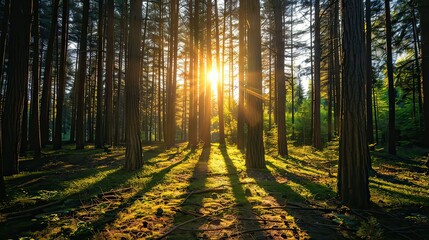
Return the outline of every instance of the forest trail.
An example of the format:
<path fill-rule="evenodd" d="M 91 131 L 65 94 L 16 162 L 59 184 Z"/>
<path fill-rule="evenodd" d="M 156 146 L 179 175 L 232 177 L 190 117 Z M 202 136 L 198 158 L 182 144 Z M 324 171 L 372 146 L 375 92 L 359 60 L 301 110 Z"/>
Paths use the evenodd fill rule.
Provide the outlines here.
<path fill-rule="evenodd" d="M 190 150 L 181 145 L 176 148 L 166 151 L 159 145 L 144 147 L 145 164 L 142 170 L 130 173 L 122 169 L 124 149 L 116 149 L 109 153 L 94 149 L 86 149 L 69 154 L 68 150 L 46 158 L 41 164 L 32 165 L 31 160 L 22 164 L 22 168 L 30 168 L 34 170 L 6 182 L 17 187 L 16 201 L 24 201 L 21 190 L 26 192 L 27 205 L 32 201 L 33 207 L 22 209 L 16 204 L 2 210 L 2 219 L 5 223 L 0 229 L 1 237 L 26 237 L 56 239 L 81 239 L 85 238 L 104 239 L 256 239 L 337 239 L 352 238 L 369 213 L 353 211 L 340 205 L 335 198 L 335 167 L 328 152 L 303 154 L 292 150 L 293 155 L 287 159 L 267 156 L 267 170 L 246 170 L 242 153 L 232 146 L 223 147 L 213 144 L 211 148 Z M 425 222 L 412 226 L 418 237 L 428 233 L 422 230 Z M 396 219 L 400 227 L 410 226 L 392 213 L 389 222 Z M 428 215 L 427 205 L 420 210 L 422 217 Z M 420 198 L 427 203 L 428 196 L 423 194 Z M 384 219 L 387 215 L 376 210 Z M 33 212 L 34 206 L 43 206 Z M 312 160 L 303 161 L 299 157 Z"/>

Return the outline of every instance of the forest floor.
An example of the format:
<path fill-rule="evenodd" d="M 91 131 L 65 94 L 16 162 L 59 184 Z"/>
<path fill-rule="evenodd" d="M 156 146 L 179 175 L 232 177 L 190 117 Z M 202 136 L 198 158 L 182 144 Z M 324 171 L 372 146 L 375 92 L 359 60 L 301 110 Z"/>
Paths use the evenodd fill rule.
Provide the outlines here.
<path fill-rule="evenodd" d="M 424 164 L 428 150 L 415 147 L 400 148 L 398 156 L 392 157 L 380 149 L 372 153 L 374 172 L 370 176 L 371 206 L 369 210 L 350 209 L 341 205 L 336 198 L 337 144 L 318 152 L 310 147 L 295 147 L 290 143 L 288 158 L 277 157 L 273 146 L 267 146 L 267 170 L 245 170 L 244 155 L 233 146 L 223 147 L 213 143 L 210 149 L 188 150 L 183 143 L 170 150 L 165 150 L 162 145 L 156 144 L 144 147 L 144 166 L 140 171 L 130 172 L 123 169 L 125 148 L 117 148 L 107 151 L 89 146 L 83 150 L 74 150 L 72 144 L 59 151 L 45 151 L 42 159 L 38 161 L 25 157 L 20 161 L 21 174 L 6 178 L 8 201 L 0 206 L 0 239 L 177 239 L 354 239 L 358 238 L 377 239 L 429 239 L 429 181 Z"/>

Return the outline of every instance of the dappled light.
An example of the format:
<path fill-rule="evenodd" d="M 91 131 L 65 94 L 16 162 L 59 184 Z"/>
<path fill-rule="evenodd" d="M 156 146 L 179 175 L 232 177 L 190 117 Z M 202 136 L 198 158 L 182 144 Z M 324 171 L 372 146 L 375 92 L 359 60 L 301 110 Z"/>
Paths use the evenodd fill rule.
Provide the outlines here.
<path fill-rule="evenodd" d="M 157 1 L 127 0 L 0 0 L 0 239 L 185 239 L 293 239 L 297 240 L 366 239 L 429 239 L 429 30 L 429 0 L 394 1 L 384 0 L 318 0 L 294 1 L 272 0 L 161 0 Z"/>
<path fill-rule="evenodd" d="M 86 152 L 86 158 L 82 161 L 81 152 L 74 153 L 70 150 L 62 151 L 65 157 L 58 165 L 48 158 L 39 167 L 43 172 L 36 171 L 18 175 L 6 179 L 7 183 L 15 187 L 10 196 L 13 200 L 10 204 L 9 212 L 3 212 L 2 238 L 18 233 L 35 238 L 47 238 L 70 237 L 85 238 L 91 236 L 98 238 L 157 238 L 161 237 L 186 239 L 205 238 L 215 239 L 224 237 L 237 238 L 262 237 L 300 239 L 334 237 L 350 237 L 354 226 L 359 226 L 361 219 L 351 213 L 343 215 L 351 210 L 337 208 L 335 176 L 338 167 L 327 156 L 333 157 L 333 149 L 322 152 L 303 152 L 301 148 L 291 147 L 289 158 L 267 156 L 267 170 L 246 170 L 241 152 L 233 147 L 224 147 L 214 144 L 208 149 L 188 150 L 181 144 L 175 149 L 165 151 L 161 146 L 153 145 L 144 148 L 145 166 L 140 170 L 130 173 L 122 169 L 124 149 L 120 148 L 109 153 L 87 149 L 81 151 Z M 388 227 L 390 218 L 401 218 L 404 226 L 416 210 L 406 206 L 424 204 L 429 201 L 428 186 L 415 174 L 402 175 L 388 170 L 391 165 L 381 157 L 377 159 L 374 168 L 378 173 L 370 178 L 370 186 L 374 205 L 391 208 L 406 208 L 405 215 L 393 213 L 387 214 L 378 209 L 376 214 Z M 30 209 L 51 202 L 46 208 L 29 212 L 31 218 L 27 220 L 15 214 L 23 207 Z M 20 221 L 20 226 L 7 233 L 4 228 L 16 221 Z M 49 226 L 38 229 L 45 221 L 49 221 Z M 419 160 L 410 161 L 411 166 Z M 387 237 L 394 233 L 386 231 Z M 33 230 L 26 232 L 30 226 Z"/>

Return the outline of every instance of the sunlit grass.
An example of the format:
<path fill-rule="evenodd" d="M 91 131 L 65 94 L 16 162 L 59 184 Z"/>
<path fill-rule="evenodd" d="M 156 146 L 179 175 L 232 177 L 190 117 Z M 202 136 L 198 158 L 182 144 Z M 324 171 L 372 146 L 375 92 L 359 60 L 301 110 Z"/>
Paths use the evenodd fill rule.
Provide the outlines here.
<path fill-rule="evenodd" d="M 238 233 L 244 230 L 276 226 L 295 230 L 260 232 L 261 236 L 296 238 L 305 239 L 325 234 L 309 229 L 302 221 L 322 222 L 331 221 L 320 215 L 308 215 L 288 209 L 288 204 L 307 205 L 311 206 L 336 207 L 336 176 L 338 160 L 338 145 L 333 143 L 321 152 L 307 146 L 299 147 L 289 144 L 289 157 L 278 157 L 271 138 L 267 143 L 266 170 L 248 170 L 245 166 L 245 155 L 233 146 L 223 147 L 213 143 L 210 150 L 197 149 L 193 151 L 186 149 L 184 144 L 169 151 L 158 145 L 144 147 L 145 164 L 141 170 L 130 172 L 123 169 L 124 148 L 115 149 L 110 153 L 91 147 L 76 152 L 69 146 L 59 152 L 50 151 L 52 158 L 33 172 L 27 172 L 6 178 L 11 200 L 9 204 L 17 210 L 58 200 L 64 202 L 39 216 L 32 222 L 20 221 L 16 228 L 27 232 L 22 235 L 37 238 L 87 238 L 91 236 L 114 239 L 121 238 L 155 238 L 170 230 L 173 226 L 202 215 L 217 214 L 186 225 L 188 231 L 178 230 L 171 235 L 172 239 L 217 238 Z M 391 208 L 429 205 L 429 178 L 420 172 L 422 160 L 421 155 L 413 153 L 412 158 L 406 158 L 405 152 L 397 159 L 391 160 L 381 152 L 373 158 L 373 167 L 377 173 L 370 176 L 371 201 L 375 205 Z M 344 217 L 331 214 L 326 218 L 340 219 Z M 41 228 L 36 230 L 26 229 L 30 226 Z M 257 220 L 266 218 L 269 222 L 262 222 Z M 222 230 L 204 231 L 218 228 Z M 246 238 L 252 235 L 240 236 Z"/>

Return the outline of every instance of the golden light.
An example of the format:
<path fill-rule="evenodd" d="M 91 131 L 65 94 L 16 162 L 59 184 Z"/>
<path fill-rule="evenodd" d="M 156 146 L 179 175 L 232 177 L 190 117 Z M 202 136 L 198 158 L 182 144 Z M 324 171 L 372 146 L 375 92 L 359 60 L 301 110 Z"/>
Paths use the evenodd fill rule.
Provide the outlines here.
<path fill-rule="evenodd" d="M 214 69 L 210 70 L 207 74 L 207 78 L 210 83 L 211 83 L 212 91 L 215 92 L 217 91 L 217 85 L 219 77 L 219 75 L 217 71 L 215 70 L 217 69 Z"/>

